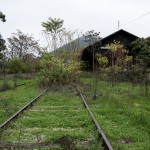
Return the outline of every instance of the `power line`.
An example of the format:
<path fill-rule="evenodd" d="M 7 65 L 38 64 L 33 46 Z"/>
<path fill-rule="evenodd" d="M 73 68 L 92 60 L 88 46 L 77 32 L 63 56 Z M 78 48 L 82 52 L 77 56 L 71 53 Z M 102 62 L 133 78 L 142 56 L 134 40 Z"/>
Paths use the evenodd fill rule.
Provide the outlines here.
<path fill-rule="evenodd" d="M 148 12 L 139 17 L 133 20 L 122 25 L 119 26 L 122 26 L 120 27 L 125 26 L 134 22 L 144 17 L 145 16 L 150 14 L 150 12 Z"/>

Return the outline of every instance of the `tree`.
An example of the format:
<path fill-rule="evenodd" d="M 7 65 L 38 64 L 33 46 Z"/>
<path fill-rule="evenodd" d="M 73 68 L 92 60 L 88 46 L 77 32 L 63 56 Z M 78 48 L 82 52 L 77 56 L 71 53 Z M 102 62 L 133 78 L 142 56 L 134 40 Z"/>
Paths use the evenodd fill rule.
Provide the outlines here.
<path fill-rule="evenodd" d="M 134 58 L 135 59 L 141 60 L 145 65 L 146 65 L 150 67 L 150 37 L 145 39 L 144 38 L 140 38 L 136 40 L 131 43 L 132 49 L 131 55 L 132 54 Z"/>
<path fill-rule="evenodd" d="M 0 10 L 0 19 L 3 23 L 4 22 L 6 21 L 5 16 Z"/>
<path fill-rule="evenodd" d="M 4 58 L 3 57 L 3 52 L 6 48 L 6 46 L 5 41 L 2 37 L 0 33 L 0 59 Z"/>
<path fill-rule="evenodd" d="M 109 67 L 108 69 L 109 75 L 111 78 L 112 86 L 113 88 L 115 82 L 115 85 L 119 74 L 119 72 L 120 74 L 122 69 L 124 71 L 125 68 L 123 67 L 126 65 L 124 65 L 128 52 L 124 47 L 124 45 L 119 42 L 113 41 L 115 42 L 106 45 L 107 48 L 108 46 L 108 49 L 106 53 L 107 57 L 109 61 Z"/>
<path fill-rule="evenodd" d="M 3 68 L 4 79 L 5 81 L 5 73 L 6 67 L 5 69 L 6 63 L 6 59 L 5 55 L 4 50 L 6 50 L 6 46 L 5 41 L 2 37 L 0 33 L 0 69 Z M 5 16 L 1 11 L 0 13 L 0 20 L 3 22 L 7 21 L 5 20 Z"/>
<path fill-rule="evenodd" d="M 23 71 L 24 67 L 24 66 L 23 62 L 19 59 L 16 58 L 14 59 L 10 62 L 10 68 L 9 72 L 13 74 L 16 74 Z"/>
<path fill-rule="evenodd" d="M 88 31 L 84 34 L 83 35 L 85 39 L 85 43 L 86 42 L 90 43 L 88 44 L 92 46 L 90 46 L 90 51 L 92 52 L 93 58 L 93 66 L 92 64 L 93 69 L 93 73 L 94 75 L 95 67 L 95 50 L 97 45 L 96 42 L 99 41 L 99 42 L 98 42 L 100 47 L 101 43 L 99 40 L 100 40 L 99 34 L 101 33 L 99 32 L 94 32 L 94 30 L 90 30 L 92 31 Z"/>
<path fill-rule="evenodd" d="M 47 43 L 48 41 L 48 46 L 51 51 L 54 50 L 56 50 L 57 46 L 57 40 L 59 33 L 63 30 L 62 26 L 63 28 L 63 22 L 65 21 L 59 18 L 58 19 L 56 18 L 52 19 L 51 17 L 47 19 L 49 20 L 45 22 L 42 22 L 42 26 L 46 29 L 43 31 L 46 37 Z M 50 47 L 51 45 L 52 43 L 52 47 Z M 52 36 L 52 40 L 51 38 Z"/>
<path fill-rule="evenodd" d="M 8 44 L 10 55 L 12 59 L 16 57 L 17 58 L 22 59 L 20 60 L 24 60 L 26 55 L 29 54 L 39 54 L 41 51 L 40 47 L 38 43 L 32 36 L 33 35 L 30 35 L 23 33 L 19 30 L 17 30 L 17 33 L 12 33 L 12 37 L 8 38 Z"/>
<path fill-rule="evenodd" d="M 98 63 L 97 68 L 98 72 L 97 70 L 98 74 L 98 76 L 95 81 L 95 90 L 94 99 L 96 99 L 97 91 L 98 86 L 97 85 L 98 81 L 98 77 L 100 77 L 100 82 L 102 78 L 102 73 L 104 73 L 104 71 L 108 63 L 108 60 L 106 56 L 102 56 L 102 54 L 98 54 L 97 52 L 96 57 L 96 59 Z"/>
<path fill-rule="evenodd" d="M 91 54 L 92 52 L 92 62 L 93 74 L 93 78 L 95 78 L 94 89 L 95 87 L 93 98 L 95 101 L 97 97 L 97 81 L 98 77 L 97 70 L 94 68 L 96 68 L 95 65 L 96 67 L 95 62 L 95 51 L 97 47 L 97 41 L 99 40 L 99 36 L 100 32 L 94 32 L 94 30 L 90 30 L 92 31 L 88 31 L 84 34 L 83 35 L 85 39 L 85 42 L 88 42 L 90 46 L 90 49 L 89 47 Z M 101 44 L 100 40 L 99 42 L 98 42 L 100 46 Z"/>
<path fill-rule="evenodd" d="M 41 64 L 42 62 L 42 67 L 43 67 L 40 72 L 39 76 L 39 80 L 41 85 L 61 84 L 68 84 L 66 83 L 77 81 L 78 76 L 80 72 L 80 64 L 81 66 L 79 59 L 79 53 L 72 51 L 65 50 L 61 50 L 61 53 L 57 54 L 59 53 L 54 54 L 46 53 L 43 54 Z"/>
<path fill-rule="evenodd" d="M 3 57 L 3 55 L 2 50 L 3 52 L 6 48 L 5 41 L 2 37 L 0 33 L 0 59 L 4 58 Z M 0 10 L 0 20 L 3 22 L 7 21 L 5 20 L 5 16 Z"/>
<path fill-rule="evenodd" d="M 143 83 L 144 81 L 146 94 L 148 97 L 148 77 L 150 65 L 150 37 L 149 37 L 145 39 L 144 38 L 140 38 L 131 43 L 132 49 L 132 54 L 134 58 L 134 63 L 136 63 L 138 67 L 138 69 L 137 69 L 140 74 L 142 73 L 142 74 L 141 78 L 143 75 L 144 79 L 143 77 Z"/>

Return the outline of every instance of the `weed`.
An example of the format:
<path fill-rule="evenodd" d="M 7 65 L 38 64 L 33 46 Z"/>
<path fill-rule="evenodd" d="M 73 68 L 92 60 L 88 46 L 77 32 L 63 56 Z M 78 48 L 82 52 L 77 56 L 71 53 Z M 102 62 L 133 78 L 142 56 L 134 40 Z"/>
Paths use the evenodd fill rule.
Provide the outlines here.
<path fill-rule="evenodd" d="M 150 140 L 150 130 L 149 132 L 150 120 L 149 114 L 150 107 L 150 103 L 149 98 L 145 96 L 146 95 L 142 93 L 141 87 L 137 86 L 135 86 L 133 90 L 131 85 L 127 83 L 121 83 L 121 82 L 116 86 L 112 88 L 113 87 L 110 87 L 108 83 L 103 81 L 99 82 L 98 83 L 98 97 L 96 101 L 93 101 L 92 94 L 93 92 L 94 94 L 94 87 L 92 86 L 93 80 L 92 78 L 83 78 L 81 79 L 84 84 L 84 86 L 79 85 L 81 89 L 83 94 L 86 98 L 89 106 L 94 115 L 104 132 L 114 149 L 120 149 L 124 150 L 129 149 L 135 150 L 138 149 L 140 150 L 147 149 L 147 147 L 150 147 L 150 144 L 148 144 Z M 88 89 L 90 85 L 91 89 Z"/>
<path fill-rule="evenodd" d="M 5 91 L 9 89 L 13 89 L 14 88 L 14 84 L 10 81 L 4 80 L 0 85 L 0 91 Z"/>

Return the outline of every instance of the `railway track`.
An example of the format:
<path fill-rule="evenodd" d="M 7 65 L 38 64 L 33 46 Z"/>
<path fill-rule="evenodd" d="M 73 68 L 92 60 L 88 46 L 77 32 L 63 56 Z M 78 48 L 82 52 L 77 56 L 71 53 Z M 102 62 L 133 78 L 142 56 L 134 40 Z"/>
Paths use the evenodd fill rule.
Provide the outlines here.
<path fill-rule="evenodd" d="M 78 93 L 81 97 L 84 105 L 87 109 L 96 127 L 100 135 L 100 136 L 103 140 L 103 144 L 104 150 L 113 150 L 113 149 L 107 138 L 104 133 L 100 126 L 95 118 L 88 105 L 85 99 L 81 93 L 78 87 L 76 89 Z"/>
<path fill-rule="evenodd" d="M 84 149 L 85 148 L 95 146 L 94 150 L 95 149 L 113 150 L 113 149 L 107 139 L 97 122 L 89 108 L 83 96 L 77 87 L 77 91 L 81 96 L 85 106 L 86 106 L 87 110 L 86 110 L 81 101 L 80 97 L 71 96 L 59 94 L 48 94 L 44 95 L 45 91 L 40 94 L 25 106 L 6 121 L 2 124 L 0 126 L 1 137 L 0 138 L 0 148 L 27 148 L 44 147 L 48 149 L 50 147 L 54 147 L 59 145 L 65 149 L 71 150 L 74 146 L 78 146 Z M 97 133 L 94 128 L 94 124 L 95 124 L 103 140 L 97 143 L 98 139 L 97 138 Z M 26 109 L 31 106 L 32 104 L 32 109 Z M 89 117 L 89 113 L 92 118 Z M 40 99 L 37 101 L 35 100 Z M 17 119 L 14 121 L 12 120 Z M 92 120 L 94 123 L 93 125 Z M 21 113 L 24 112 L 24 114 Z M 11 124 L 12 121 L 12 126 Z"/>

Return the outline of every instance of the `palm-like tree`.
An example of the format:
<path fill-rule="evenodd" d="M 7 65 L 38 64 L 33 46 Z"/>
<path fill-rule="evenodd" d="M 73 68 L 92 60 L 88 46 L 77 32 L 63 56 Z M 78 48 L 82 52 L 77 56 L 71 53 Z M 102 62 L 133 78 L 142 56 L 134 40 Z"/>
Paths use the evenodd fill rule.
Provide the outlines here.
<path fill-rule="evenodd" d="M 57 34 L 63 30 L 65 28 L 61 28 L 63 27 L 63 22 L 65 21 L 59 18 L 58 19 L 56 18 L 52 19 L 51 17 L 47 19 L 49 20 L 45 22 L 42 22 L 42 26 L 47 30 L 45 30 L 46 32 L 51 34 L 52 36 L 53 49 L 56 50 L 56 45 L 57 41 L 56 43 L 57 38 Z"/>

